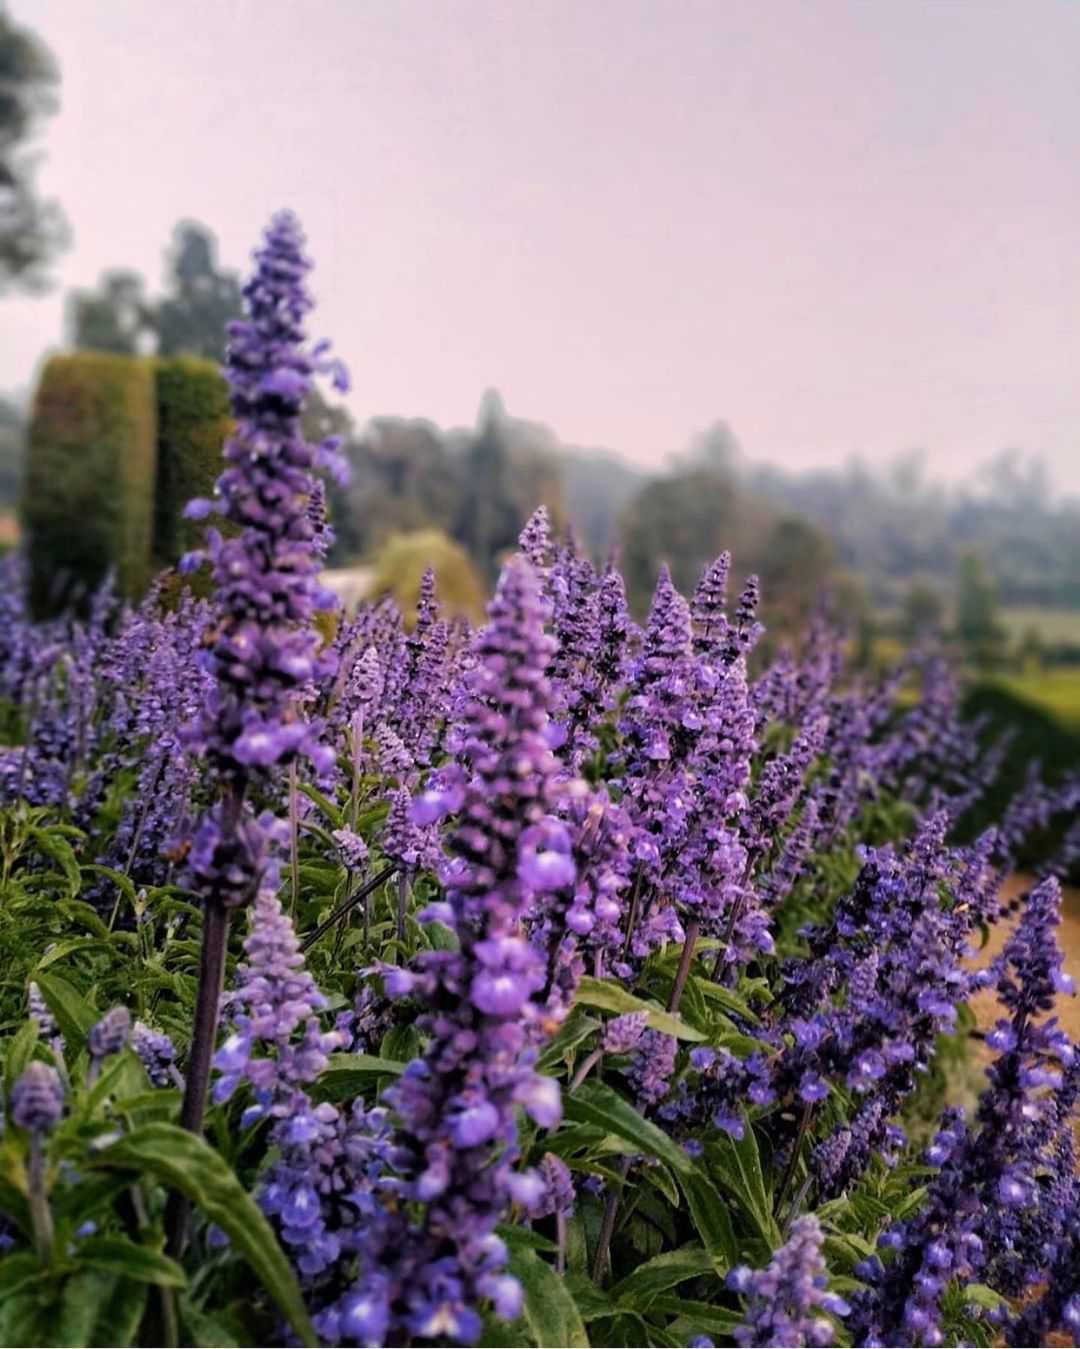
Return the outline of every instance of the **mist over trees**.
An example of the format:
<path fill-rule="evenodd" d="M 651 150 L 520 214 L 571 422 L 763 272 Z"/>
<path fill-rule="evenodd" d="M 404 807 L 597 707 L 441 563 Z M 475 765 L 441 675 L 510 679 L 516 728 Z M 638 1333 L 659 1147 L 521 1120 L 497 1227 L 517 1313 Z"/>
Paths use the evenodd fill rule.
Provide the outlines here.
<path fill-rule="evenodd" d="M 842 469 L 824 469 L 797 473 L 770 467 L 750 468 L 742 479 L 753 493 L 814 523 L 834 541 L 839 564 L 865 578 L 875 605 L 899 608 L 912 582 L 951 583 L 966 555 L 978 553 L 1001 603 L 1080 607 L 1080 502 L 1053 497 L 1044 463 L 1010 449 L 992 458 L 969 483 L 950 487 L 926 477 L 923 457 L 911 455 L 897 459 L 885 472 L 875 472 L 857 460 Z"/>

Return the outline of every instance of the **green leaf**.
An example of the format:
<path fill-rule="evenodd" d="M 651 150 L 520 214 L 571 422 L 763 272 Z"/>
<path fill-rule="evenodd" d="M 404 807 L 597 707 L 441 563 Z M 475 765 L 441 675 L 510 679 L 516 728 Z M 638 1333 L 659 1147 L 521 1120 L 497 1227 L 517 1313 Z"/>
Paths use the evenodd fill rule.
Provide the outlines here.
<path fill-rule="evenodd" d="M 759 1234 L 772 1249 L 782 1244 L 781 1235 L 772 1212 L 771 1199 L 765 1182 L 756 1135 L 750 1123 L 744 1117 L 744 1134 L 742 1140 L 723 1133 L 707 1147 L 710 1175 L 720 1187 L 735 1196 L 756 1227 Z"/>
<path fill-rule="evenodd" d="M 564 1280 L 533 1251 L 526 1248 L 519 1248 L 510 1253 L 510 1270 L 521 1282 L 524 1293 L 524 1317 L 536 1346 L 540 1349 L 587 1349 L 589 1343 L 584 1323 Z"/>
<path fill-rule="evenodd" d="M 644 1012 L 648 1014 L 648 1024 L 653 1029 L 683 1040 L 700 1042 L 708 1039 L 704 1033 L 691 1026 L 681 1018 L 665 1011 L 656 1004 L 637 998 L 615 983 L 583 975 L 579 983 L 575 998 L 576 1003 L 619 1014 L 634 1012 Z"/>
<path fill-rule="evenodd" d="M 19 1292 L 35 1282 L 49 1278 L 49 1271 L 43 1267 L 35 1254 L 28 1252 L 18 1252 L 0 1259 L 0 1301 Z"/>
<path fill-rule="evenodd" d="M 342 810 L 338 807 L 324 794 L 311 784 L 298 783 L 299 791 L 305 795 L 316 804 L 335 828 L 341 828 L 344 818 Z"/>
<path fill-rule="evenodd" d="M 165 1287 L 182 1287 L 186 1285 L 186 1275 L 178 1263 L 160 1252 L 121 1237 L 93 1236 L 77 1244 L 76 1255 L 82 1265 L 137 1281 Z"/>
<path fill-rule="evenodd" d="M 707 1175 L 696 1165 L 689 1173 L 678 1178 L 687 1200 L 687 1204 L 697 1230 L 718 1271 L 725 1271 L 738 1263 L 740 1253 L 727 1203 Z"/>
<path fill-rule="evenodd" d="M 627 1276 L 610 1290 L 611 1299 L 639 1311 L 647 1310 L 654 1298 L 669 1289 L 687 1280 L 705 1275 L 716 1275 L 715 1261 L 709 1252 L 698 1245 L 662 1253 L 638 1266 Z"/>
<path fill-rule="evenodd" d="M 99 1013 L 78 993 L 76 989 L 59 975 L 43 974 L 36 981 L 43 997 L 58 1023 L 61 1031 L 71 1047 L 82 1047 L 90 1030 L 99 1018 Z"/>
<path fill-rule="evenodd" d="M 538 1071 L 546 1073 L 555 1068 L 564 1060 L 569 1058 L 575 1049 L 594 1032 L 599 1029 L 602 1023 L 598 1019 L 591 1017 L 580 1007 L 574 1007 L 540 1055 L 537 1065 Z"/>
<path fill-rule="evenodd" d="M 28 832 L 41 852 L 58 864 L 67 882 L 68 892 L 65 898 L 76 898 L 81 887 L 81 873 L 76 855 L 69 841 L 55 830 L 32 827 Z"/>
<path fill-rule="evenodd" d="M 245 1259 L 301 1339 L 306 1345 L 316 1345 L 316 1340 L 293 1269 L 281 1249 L 268 1222 L 228 1165 L 205 1141 L 176 1126 L 164 1123 L 146 1124 L 98 1154 L 92 1161 L 93 1166 L 128 1169 L 151 1174 L 159 1181 L 180 1191 L 228 1235 L 235 1250 Z"/>
<path fill-rule="evenodd" d="M 685 1174 L 692 1169 L 691 1160 L 680 1146 L 672 1141 L 661 1129 L 638 1113 L 627 1101 L 611 1088 L 601 1083 L 587 1082 L 564 1101 L 564 1112 L 567 1119 L 573 1122 L 597 1125 L 632 1144 L 635 1150 L 665 1161 L 677 1174 Z"/>
<path fill-rule="evenodd" d="M 690 981 L 698 992 L 707 1000 L 715 1003 L 729 1013 L 736 1015 L 752 1024 L 757 1024 L 759 1019 L 745 1000 L 730 990 L 723 987 L 711 980 L 696 976 L 692 976 Z M 703 940 L 700 945 L 703 950 L 706 944 Z"/>
<path fill-rule="evenodd" d="M 557 1252 L 557 1244 L 529 1227 L 515 1226 L 507 1224 L 498 1227 L 497 1232 L 501 1239 L 505 1241 L 508 1248 L 523 1247 L 538 1251 L 553 1253 Z"/>
<path fill-rule="evenodd" d="M 1007 1299 L 989 1286 L 979 1283 L 970 1283 L 963 1286 L 962 1293 L 965 1301 L 986 1309 L 995 1311 L 1007 1304 Z"/>
<path fill-rule="evenodd" d="M 197 1349 L 236 1349 L 241 1344 L 233 1332 L 218 1315 L 210 1313 L 182 1299 L 180 1307 L 182 1323 L 189 1333 L 191 1341 Z"/>
<path fill-rule="evenodd" d="M 4 1072 L 4 1088 L 5 1098 L 9 1100 L 12 1089 L 16 1081 L 31 1061 L 39 1036 L 37 1023 L 32 1019 L 27 1019 L 8 1043 Z"/>
<path fill-rule="evenodd" d="M 37 962 L 35 980 L 39 973 L 58 961 L 73 955 L 95 951 L 110 951 L 110 943 L 99 938 L 89 937 L 68 938 L 58 943 Z"/>
<path fill-rule="evenodd" d="M 680 1337 L 681 1343 L 686 1343 L 693 1336 L 702 1334 L 727 1338 L 734 1338 L 734 1332 L 744 1319 L 740 1313 L 723 1309 L 708 1303 L 671 1296 L 661 1296 L 653 1301 L 650 1310 L 655 1314 L 671 1315 L 678 1318 L 668 1329 Z"/>
<path fill-rule="evenodd" d="M 150 1289 L 147 1283 L 121 1279 L 117 1283 L 114 1293 L 105 1305 L 100 1308 L 89 1343 L 102 1349 L 125 1349 L 134 1343 L 145 1311 Z"/>
<path fill-rule="evenodd" d="M 72 899 L 59 902 L 57 906 L 58 911 L 75 924 L 82 927 L 98 938 L 115 942 L 133 935 L 128 933 L 111 933 L 106 925 L 91 905 L 81 900 Z"/>
<path fill-rule="evenodd" d="M 319 1100 L 332 1102 L 350 1099 L 360 1094 L 380 1076 L 401 1076 L 407 1065 L 398 1061 L 365 1054 L 335 1054 L 330 1056 L 328 1063 L 317 1083 L 315 1094 Z"/>

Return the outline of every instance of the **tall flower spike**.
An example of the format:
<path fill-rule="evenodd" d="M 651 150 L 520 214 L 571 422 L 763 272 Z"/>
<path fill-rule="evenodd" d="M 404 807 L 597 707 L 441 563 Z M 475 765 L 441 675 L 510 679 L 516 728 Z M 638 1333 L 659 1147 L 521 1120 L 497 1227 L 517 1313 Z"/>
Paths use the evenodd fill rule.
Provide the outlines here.
<path fill-rule="evenodd" d="M 766 1269 L 754 1271 L 745 1266 L 737 1267 L 728 1277 L 728 1285 L 748 1298 L 745 1320 L 734 1333 L 739 1346 L 827 1346 L 833 1343 L 834 1327 L 824 1312 L 843 1317 L 850 1309 L 842 1298 L 827 1291 L 826 1267 L 822 1254 L 823 1234 L 816 1218 L 807 1215 L 793 1222 L 789 1239 L 776 1253 Z"/>
<path fill-rule="evenodd" d="M 382 1235 L 381 1256 L 367 1265 L 347 1298 L 368 1308 L 379 1336 L 367 1342 L 415 1338 L 471 1342 L 481 1333 L 480 1303 L 490 1302 L 499 1316 L 512 1319 L 521 1309 L 521 1289 L 505 1271 L 507 1251 L 494 1232 L 515 1199 L 531 1208 L 545 1193 L 541 1176 L 513 1170 L 519 1157 L 515 1111 L 520 1104 L 541 1127 L 554 1127 L 562 1113 L 558 1085 L 536 1072 L 537 1044 L 545 1032 L 542 1006 L 534 999 L 545 983 L 544 961 L 520 931 L 525 910 L 543 874 L 521 864 L 522 836 L 547 819 L 554 803 L 559 767 L 546 741 L 548 683 L 544 674 L 553 645 L 544 632 L 546 613 L 531 566 L 514 560 L 505 569 L 489 609 L 489 624 L 477 637 L 463 722 L 455 738 L 461 745 L 454 802 L 458 820 L 449 840 L 453 861 L 445 872 L 446 900 L 431 913 L 456 931 L 458 950 L 422 952 L 411 970 L 386 968 L 383 978 L 392 997 L 416 993 L 425 1009 L 416 1023 L 428 1039 L 422 1058 L 414 1060 L 386 1097 L 397 1116 L 403 1161 L 402 1202 Z"/>
<path fill-rule="evenodd" d="M 298 220 L 284 211 L 273 218 L 256 255 L 256 271 L 243 290 L 247 317 L 230 325 L 226 373 L 236 428 L 223 449 L 227 466 L 216 484 L 216 501 L 194 501 L 187 515 L 201 519 L 216 509 L 234 529 L 229 538 L 209 529 L 206 546 L 214 568 L 216 624 L 207 635 L 206 662 L 214 684 L 190 737 L 191 747 L 205 756 L 219 784 L 219 803 L 204 815 L 196 831 L 190 862 L 193 883 L 205 902 L 199 988 L 181 1123 L 192 1132 L 201 1128 L 216 1030 L 230 910 L 253 900 L 266 871 L 274 837 L 271 820 L 256 817 L 245 799 L 250 787 L 266 788 L 276 767 L 305 753 L 321 775 L 336 763 L 333 750 L 318 743 L 319 726 L 306 723 L 299 703 L 311 683 L 332 680 L 336 663 L 334 647 L 322 648 L 312 622 L 316 610 L 337 603 L 319 584 L 320 553 L 311 508 L 317 467 L 342 467 L 335 439 L 313 446 L 303 437 L 301 415 L 316 374 L 330 372 L 339 390 L 348 387 L 343 367 L 327 359 L 325 344 L 307 347 L 303 322 L 313 304 L 303 282 L 309 268 Z M 174 1203 L 170 1225 L 173 1251 L 183 1246 L 185 1224 L 181 1207 Z"/>

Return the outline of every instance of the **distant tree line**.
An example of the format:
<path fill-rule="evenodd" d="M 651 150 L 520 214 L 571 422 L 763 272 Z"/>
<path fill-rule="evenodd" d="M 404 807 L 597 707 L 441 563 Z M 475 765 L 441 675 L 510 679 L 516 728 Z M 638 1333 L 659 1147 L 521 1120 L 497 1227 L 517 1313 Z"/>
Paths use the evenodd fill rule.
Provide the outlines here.
<path fill-rule="evenodd" d="M 900 607 L 912 586 L 939 588 L 943 579 L 960 576 L 966 556 L 979 554 L 1001 604 L 1080 608 L 1080 501 L 1054 499 L 1044 463 L 1007 450 L 988 462 L 971 482 L 952 488 L 926 478 L 921 455 L 898 459 L 886 472 L 874 473 L 858 460 L 841 470 L 818 470 L 796 473 L 773 468 L 745 469 L 741 479 L 754 494 L 812 522 L 835 542 L 839 564 L 863 577 L 876 607 Z"/>

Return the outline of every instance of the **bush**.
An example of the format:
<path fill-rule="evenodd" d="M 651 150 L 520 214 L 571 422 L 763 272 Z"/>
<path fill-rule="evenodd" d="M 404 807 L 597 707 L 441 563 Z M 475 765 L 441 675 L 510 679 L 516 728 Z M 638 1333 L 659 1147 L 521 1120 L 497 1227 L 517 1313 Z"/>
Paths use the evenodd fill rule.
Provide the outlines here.
<path fill-rule="evenodd" d="M 95 352 L 52 357 L 43 372 L 32 409 L 22 510 L 31 567 L 31 598 L 35 613 L 44 614 L 83 600 L 112 569 L 121 594 L 136 597 L 145 587 L 150 576 L 154 494 L 157 454 L 152 363 L 142 359 Z"/>
<path fill-rule="evenodd" d="M 154 514 L 153 552 L 160 565 L 171 565 L 201 541 L 202 526 L 183 520 L 183 510 L 192 497 L 212 495 L 213 485 L 222 469 L 222 447 L 230 428 L 227 387 L 216 364 L 190 356 L 158 360 L 155 364 L 158 462 Z"/>
<path fill-rule="evenodd" d="M 437 574 L 440 601 L 448 615 L 465 617 L 474 620 L 482 614 L 484 601 L 481 583 L 475 569 L 463 549 L 439 530 L 426 530 L 392 535 L 376 559 L 372 592 L 374 596 L 391 594 L 406 617 L 414 614 L 419 596 L 421 579 L 426 569 L 431 566 Z"/>

